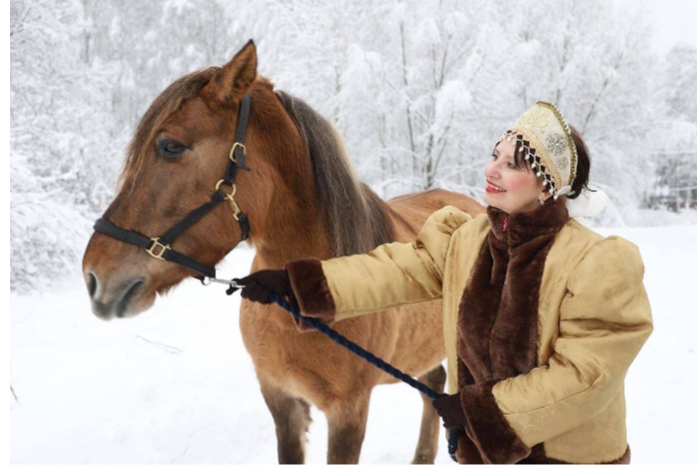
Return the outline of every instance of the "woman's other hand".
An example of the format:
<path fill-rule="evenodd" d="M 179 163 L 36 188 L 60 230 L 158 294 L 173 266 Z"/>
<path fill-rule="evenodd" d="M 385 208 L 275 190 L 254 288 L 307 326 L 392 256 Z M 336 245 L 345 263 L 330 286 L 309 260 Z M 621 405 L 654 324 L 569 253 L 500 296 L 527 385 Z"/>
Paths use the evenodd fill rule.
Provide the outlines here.
<path fill-rule="evenodd" d="M 432 404 L 440 416 L 443 420 L 445 428 L 450 430 L 455 429 L 464 429 L 468 423 L 460 399 L 460 393 L 444 396 L 433 400 Z"/>

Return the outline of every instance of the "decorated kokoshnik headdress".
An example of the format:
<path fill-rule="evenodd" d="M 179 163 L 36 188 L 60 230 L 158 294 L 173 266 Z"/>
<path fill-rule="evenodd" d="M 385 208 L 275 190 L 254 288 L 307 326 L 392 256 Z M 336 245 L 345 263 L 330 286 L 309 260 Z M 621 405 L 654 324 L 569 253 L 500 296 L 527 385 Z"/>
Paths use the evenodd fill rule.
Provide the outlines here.
<path fill-rule="evenodd" d="M 560 196 L 572 193 L 571 187 L 576 177 L 578 155 L 569 126 L 555 105 L 544 101 L 538 101 L 518 119 L 514 127 L 502 135 L 498 142 L 505 140 L 516 145 L 515 146 L 536 173 L 537 177 L 544 177 L 543 184 L 553 195 L 555 200 Z"/>

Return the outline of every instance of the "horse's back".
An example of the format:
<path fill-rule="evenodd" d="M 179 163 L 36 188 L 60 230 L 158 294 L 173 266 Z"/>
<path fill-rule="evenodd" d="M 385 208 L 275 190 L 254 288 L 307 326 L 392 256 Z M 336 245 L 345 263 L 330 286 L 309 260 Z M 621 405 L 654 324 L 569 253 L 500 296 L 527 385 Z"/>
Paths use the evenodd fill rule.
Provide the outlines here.
<path fill-rule="evenodd" d="M 415 236 L 428 217 L 434 212 L 446 206 L 451 205 L 458 208 L 474 217 L 481 213 L 485 212 L 485 207 L 472 198 L 455 192 L 441 189 L 434 189 L 398 196 L 388 200 L 387 204 L 395 216 L 395 224 L 403 227 L 396 229 L 396 240 L 401 241 L 404 235 L 411 237 Z"/>

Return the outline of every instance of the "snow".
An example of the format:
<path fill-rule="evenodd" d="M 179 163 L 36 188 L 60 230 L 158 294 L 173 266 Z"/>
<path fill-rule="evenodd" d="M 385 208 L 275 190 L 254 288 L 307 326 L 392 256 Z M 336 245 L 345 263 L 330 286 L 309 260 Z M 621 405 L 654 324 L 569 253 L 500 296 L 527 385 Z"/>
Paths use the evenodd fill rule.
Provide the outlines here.
<path fill-rule="evenodd" d="M 222 286 L 203 287 L 196 281 L 185 282 L 140 317 L 103 323 L 92 315 L 85 287 L 80 277 L 70 277 L 47 294 L 27 296 L 11 295 L 11 386 L 18 400 L 10 393 L 11 463 L 276 463 L 275 427 L 261 396 L 250 359 L 243 346 L 237 324 L 240 296 L 227 297 Z M 645 281 L 654 314 L 655 330 L 627 376 L 628 432 L 634 463 L 684 463 L 690 461 L 692 421 L 697 409 L 692 387 L 697 381 L 697 345 L 691 337 L 697 323 L 691 292 L 695 286 L 693 266 L 697 260 L 697 225 L 646 228 L 596 229 L 604 235 L 617 234 L 639 245 L 646 266 Z M 361 458 L 362 463 L 410 463 L 418 435 L 422 403 L 418 393 L 404 384 L 376 387 L 371 403 L 368 427 Z M 313 408 L 306 462 L 325 464 L 327 427 L 323 414 Z M 254 252 L 246 249 L 232 252 L 221 269 L 221 277 L 243 277 L 249 270 Z M 437 463 L 451 463 L 442 436 Z"/>

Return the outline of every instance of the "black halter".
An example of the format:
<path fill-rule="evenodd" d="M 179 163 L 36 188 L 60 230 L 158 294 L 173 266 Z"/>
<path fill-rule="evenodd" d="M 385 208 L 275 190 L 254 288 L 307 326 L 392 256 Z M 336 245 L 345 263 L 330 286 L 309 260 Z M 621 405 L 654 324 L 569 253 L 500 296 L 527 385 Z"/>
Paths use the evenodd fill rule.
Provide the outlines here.
<path fill-rule="evenodd" d="M 241 101 L 238 118 L 238 124 L 234 142 L 229 154 L 229 161 L 223 177 L 216 185 L 210 201 L 195 209 L 160 237 L 149 238 L 135 231 L 122 229 L 107 219 L 103 218 L 98 219 L 93 230 L 145 249 L 153 258 L 170 261 L 185 267 L 199 274 L 199 279 L 209 278 L 216 279 L 216 270 L 191 259 L 186 256 L 171 249 L 170 245 L 185 231 L 200 220 L 220 202 L 225 199 L 229 201 L 233 210 L 233 216 L 238 222 L 242 231 L 241 242 L 249 236 L 250 226 L 246 214 L 240 210 L 234 198 L 236 192 L 235 179 L 238 168 L 251 171 L 245 164 L 246 148 L 243 144 L 247 127 L 252 94 L 246 94 Z M 220 189 L 222 184 L 232 186 L 232 192 L 228 195 Z"/>

